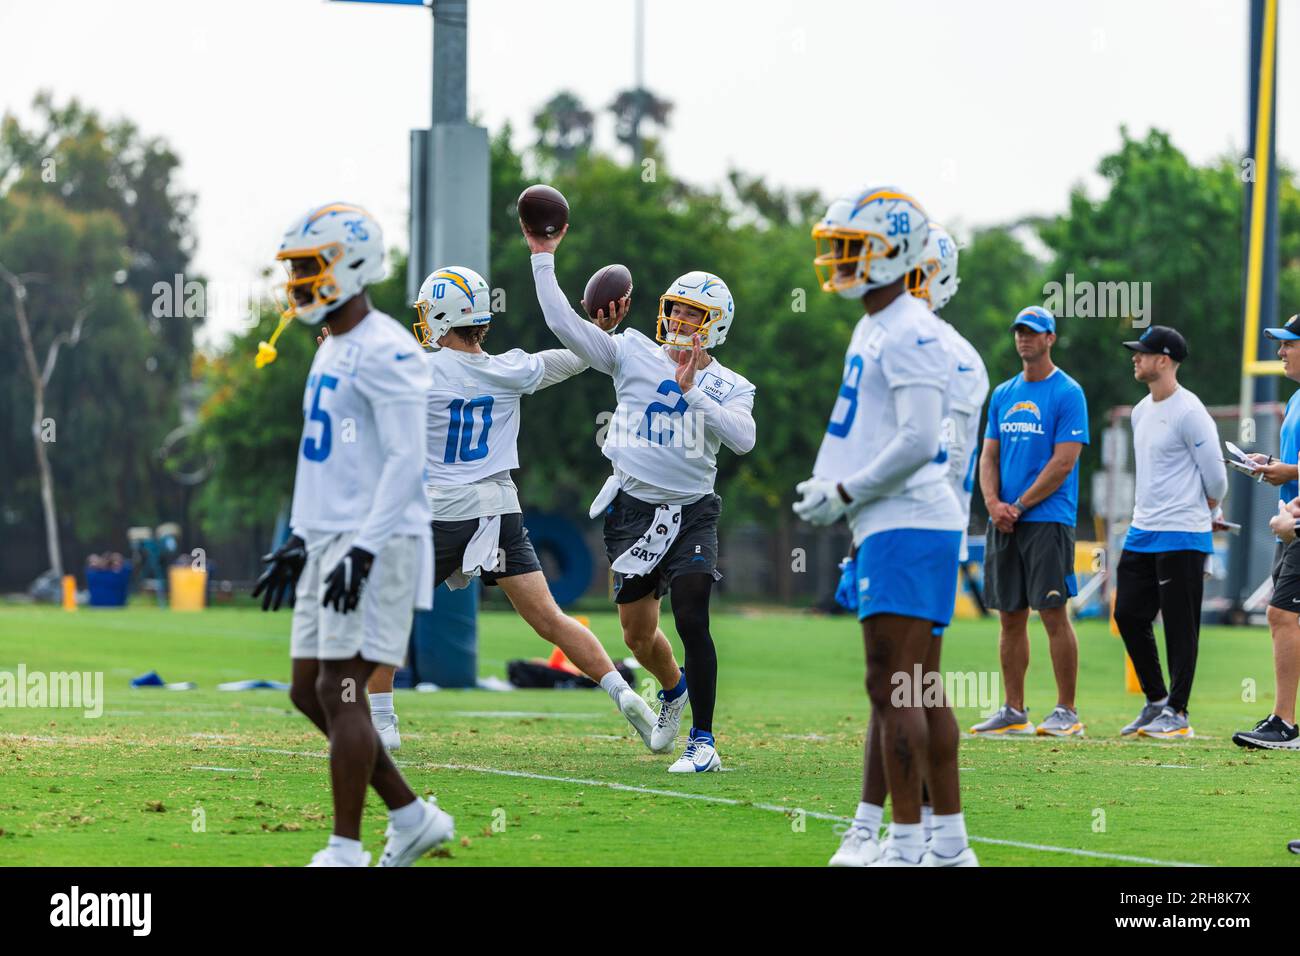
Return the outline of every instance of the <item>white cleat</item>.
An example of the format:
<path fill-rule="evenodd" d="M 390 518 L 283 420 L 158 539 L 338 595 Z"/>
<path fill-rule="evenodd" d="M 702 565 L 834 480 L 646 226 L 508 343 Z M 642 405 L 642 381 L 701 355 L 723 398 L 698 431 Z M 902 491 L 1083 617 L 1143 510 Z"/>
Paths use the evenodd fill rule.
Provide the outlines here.
<path fill-rule="evenodd" d="M 667 770 L 671 773 L 696 773 L 718 771 L 722 770 L 720 758 L 713 744 L 703 738 L 692 738 L 688 743 L 683 753 Z"/>
<path fill-rule="evenodd" d="M 398 718 L 395 713 L 390 716 L 372 717 L 373 724 L 384 748 L 390 752 L 399 750 L 401 746 L 401 739 L 398 730 Z"/>
<path fill-rule="evenodd" d="M 981 866 L 969 845 L 954 856 L 948 857 L 939 856 L 932 849 L 928 849 L 922 859 L 921 866 L 932 867 L 977 867 Z"/>
<path fill-rule="evenodd" d="M 914 861 L 903 855 L 891 839 L 887 839 L 882 845 L 881 853 L 878 859 L 867 865 L 877 867 L 919 867 L 924 865 L 925 854 Z"/>
<path fill-rule="evenodd" d="M 652 741 L 653 733 L 656 723 L 656 716 L 644 699 L 629 687 L 620 694 L 618 705 L 619 710 L 636 731 L 647 748 L 653 750 Z"/>
<path fill-rule="evenodd" d="M 342 854 L 336 852 L 334 847 L 328 846 L 313 855 L 312 860 L 305 866 L 312 867 L 369 867 L 371 856 L 370 852 L 363 852 L 359 858 L 359 862 L 352 862 L 345 859 Z"/>
<path fill-rule="evenodd" d="M 869 828 L 855 825 L 851 825 L 844 833 L 839 847 L 828 863 L 829 867 L 864 867 L 872 865 L 880 856 L 882 851 L 881 842 Z"/>
<path fill-rule="evenodd" d="M 674 700 L 667 700 L 663 690 L 657 693 L 661 702 L 656 723 L 651 735 L 650 747 L 653 752 L 662 753 L 670 751 L 673 747 L 680 728 L 681 718 L 689 698 L 689 692 L 685 691 Z"/>
<path fill-rule="evenodd" d="M 428 851 L 454 837 L 454 821 L 452 816 L 439 808 L 434 797 L 421 801 L 424 807 L 424 820 L 409 828 L 397 829 L 390 824 L 386 832 L 387 840 L 384 851 L 377 865 L 381 867 L 399 867 L 410 866 Z"/>

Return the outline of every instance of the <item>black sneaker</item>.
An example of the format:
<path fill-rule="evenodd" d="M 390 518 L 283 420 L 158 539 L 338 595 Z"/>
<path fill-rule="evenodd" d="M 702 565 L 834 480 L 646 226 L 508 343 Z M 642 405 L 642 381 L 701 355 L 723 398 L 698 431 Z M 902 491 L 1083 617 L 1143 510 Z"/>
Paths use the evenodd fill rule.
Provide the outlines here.
<path fill-rule="evenodd" d="M 1232 735 L 1232 741 L 1239 746 L 1254 749 L 1300 750 L 1300 730 L 1295 726 L 1288 726 L 1280 717 L 1271 714 L 1268 718 L 1259 722 L 1251 732 L 1237 732 Z"/>

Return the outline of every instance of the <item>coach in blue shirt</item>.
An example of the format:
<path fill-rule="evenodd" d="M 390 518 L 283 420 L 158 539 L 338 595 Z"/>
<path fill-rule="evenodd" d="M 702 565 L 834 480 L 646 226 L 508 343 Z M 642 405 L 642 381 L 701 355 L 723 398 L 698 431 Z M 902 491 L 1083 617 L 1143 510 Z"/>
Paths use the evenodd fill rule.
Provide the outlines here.
<path fill-rule="evenodd" d="M 1068 615 L 1067 602 L 1077 592 L 1073 568 L 1078 495 L 1078 457 L 1089 439 L 1086 401 L 1081 385 L 1052 363 L 1051 348 L 1056 340 L 1055 318 L 1044 308 L 1033 306 L 1020 311 L 1012 325 L 1023 372 L 998 386 L 992 393 L 979 473 L 989 517 L 984 568 L 984 603 L 1000 611 L 1000 657 L 1006 697 L 1003 707 L 989 719 L 971 728 L 976 735 L 1082 735 L 1084 729 L 1075 708 L 1078 661 L 1077 640 Z M 1030 609 L 1037 610 L 1046 629 L 1058 693 L 1057 705 L 1035 729 L 1024 703 L 1024 682 L 1029 660 L 1028 619 Z"/>

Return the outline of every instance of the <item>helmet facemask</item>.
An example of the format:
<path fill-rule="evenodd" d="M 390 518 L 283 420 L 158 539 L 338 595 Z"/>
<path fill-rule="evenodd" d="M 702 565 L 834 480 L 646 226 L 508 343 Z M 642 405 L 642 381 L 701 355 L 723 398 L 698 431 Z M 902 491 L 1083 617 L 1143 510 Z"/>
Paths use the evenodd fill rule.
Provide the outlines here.
<path fill-rule="evenodd" d="M 848 296 L 858 295 L 873 287 L 870 278 L 871 264 L 874 259 L 891 258 L 898 254 L 898 248 L 879 233 L 820 225 L 814 227 L 812 235 L 816 243 L 817 254 L 813 263 L 822 290 Z"/>
<path fill-rule="evenodd" d="M 679 295 L 667 294 L 661 296 L 656 326 L 656 341 L 674 348 L 687 349 L 693 347 L 693 337 L 699 334 L 701 347 L 708 347 L 710 330 L 722 319 L 722 310 Z M 672 303 L 677 303 L 703 313 L 698 322 L 682 317 L 672 317 Z"/>
<path fill-rule="evenodd" d="M 907 275 L 905 284 L 907 292 L 922 300 L 933 310 L 934 306 L 931 291 L 931 284 L 939 274 L 941 270 L 941 265 L 937 259 L 931 258 L 922 262 Z"/>
<path fill-rule="evenodd" d="M 428 316 L 432 305 L 427 301 L 417 300 L 414 305 L 418 318 L 416 322 L 411 325 L 420 346 L 426 348 L 438 348 L 436 336 L 428 321 Z M 441 320 L 443 313 L 435 317 L 435 321 Z"/>
<path fill-rule="evenodd" d="M 321 247 L 288 250 L 278 253 L 276 258 L 284 263 L 288 277 L 284 285 L 275 287 L 276 297 L 282 309 L 281 319 L 295 318 L 307 323 L 315 322 L 322 311 L 337 303 L 340 297 L 340 287 L 333 270 L 343 253 L 342 245 L 331 243 Z M 317 271 L 304 275 L 296 275 L 294 269 L 294 260 L 313 260 L 317 265 Z"/>

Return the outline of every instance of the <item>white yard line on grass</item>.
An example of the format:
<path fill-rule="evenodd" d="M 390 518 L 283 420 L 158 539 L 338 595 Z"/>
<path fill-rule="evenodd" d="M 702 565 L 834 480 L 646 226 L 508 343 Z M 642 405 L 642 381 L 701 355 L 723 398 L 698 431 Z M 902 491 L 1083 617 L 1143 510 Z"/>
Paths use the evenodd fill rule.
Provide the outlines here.
<path fill-rule="evenodd" d="M 804 809 L 773 804 L 743 801 L 732 798 L 623 784 L 614 782 L 471 765 L 419 762 L 419 766 L 430 766 L 439 769 L 605 788 L 611 790 L 749 808 L 786 815 L 803 812 L 806 817 L 832 822 L 851 823 L 851 818 Z M 969 835 L 972 842 L 1118 862 L 1170 867 L 1198 867 L 1202 864 L 1162 860 L 1137 856 Z M 324 759 L 327 753 L 240 746 L 233 747 L 214 745 L 219 748 Z M 412 761 L 394 760 L 398 766 L 412 766 Z"/>

